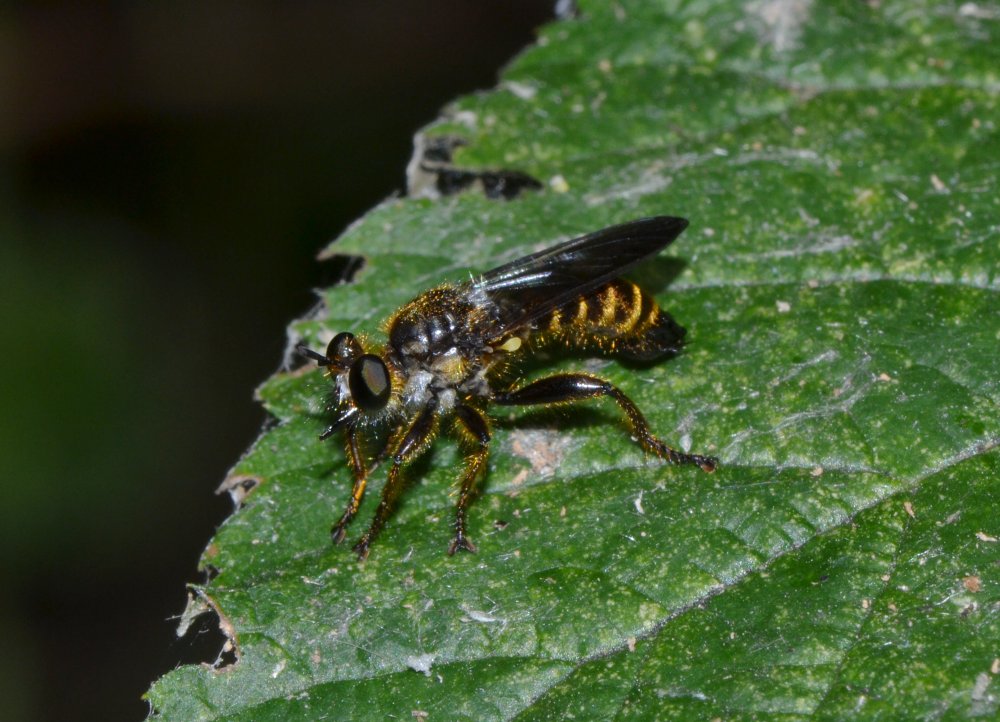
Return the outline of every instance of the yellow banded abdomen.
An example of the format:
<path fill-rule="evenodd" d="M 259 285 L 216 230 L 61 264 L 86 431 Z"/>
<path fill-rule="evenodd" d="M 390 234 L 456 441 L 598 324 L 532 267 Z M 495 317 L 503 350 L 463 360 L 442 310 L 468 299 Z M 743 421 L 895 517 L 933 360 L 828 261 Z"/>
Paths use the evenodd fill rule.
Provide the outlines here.
<path fill-rule="evenodd" d="M 588 349 L 596 348 L 636 359 L 653 359 L 679 350 L 686 331 L 660 308 L 655 299 L 635 284 L 625 279 L 614 279 L 601 287 L 562 306 L 537 323 L 541 335 L 561 342 L 572 348 Z"/>

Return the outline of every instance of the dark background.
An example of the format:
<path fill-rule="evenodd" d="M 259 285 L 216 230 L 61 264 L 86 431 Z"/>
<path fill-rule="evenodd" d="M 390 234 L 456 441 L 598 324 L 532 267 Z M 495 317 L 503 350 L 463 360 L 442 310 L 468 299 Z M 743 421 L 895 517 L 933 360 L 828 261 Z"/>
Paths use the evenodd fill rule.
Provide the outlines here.
<path fill-rule="evenodd" d="M 173 632 L 201 551 L 232 505 L 213 491 L 264 421 L 251 390 L 278 366 L 285 344 L 285 325 L 313 305 L 313 292 L 333 271 L 314 261 L 316 251 L 377 201 L 402 187 L 413 133 L 458 94 L 493 86 L 497 72 L 552 15 L 549 0 L 293 2 L 175 0 L 169 3 L 21 3 L 0 10 L 0 582 L 0 718 L 7 720 L 141 720 L 148 709 L 140 697 L 152 680 L 177 664 L 214 660 L 221 640 L 207 625 L 179 641 Z"/>

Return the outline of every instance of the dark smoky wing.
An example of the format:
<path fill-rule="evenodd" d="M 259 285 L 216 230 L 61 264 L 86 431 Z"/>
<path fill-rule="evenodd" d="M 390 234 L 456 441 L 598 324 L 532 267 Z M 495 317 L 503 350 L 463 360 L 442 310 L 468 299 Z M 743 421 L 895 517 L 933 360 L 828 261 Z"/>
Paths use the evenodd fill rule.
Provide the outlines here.
<path fill-rule="evenodd" d="M 493 307 L 495 329 L 491 329 L 497 337 L 531 322 L 618 277 L 671 243 L 689 224 L 684 218 L 663 216 L 642 219 L 603 229 L 521 258 L 492 270 L 470 284 L 472 298 L 481 297 Z"/>

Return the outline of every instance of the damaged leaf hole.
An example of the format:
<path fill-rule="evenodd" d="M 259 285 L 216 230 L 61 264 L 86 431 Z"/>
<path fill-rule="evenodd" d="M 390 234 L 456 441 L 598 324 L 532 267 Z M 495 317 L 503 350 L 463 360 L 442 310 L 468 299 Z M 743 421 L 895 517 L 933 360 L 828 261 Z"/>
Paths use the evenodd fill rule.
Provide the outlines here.
<path fill-rule="evenodd" d="M 246 499 L 263 481 L 260 476 L 245 474 L 233 474 L 228 476 L 216 490 L 216 494 L 228 493 L 233 502 L 235 508 L 240 508 Z"/>
<path fill-rule="evenodd" d="M 199 664 L 218 672 L 228 670 L 239 661 L 240 653 L 236 632 L 232 623 L 221 611 L 216 603 L 210 597 L 199 590 L 189 591 L 186 607 L 179 617 L 176 632 L 177 640 L 186 643 L 185 653 L 181 657 L 180 664 Z"/>
<path fill-rule="evenodd" d="M 543 184 L 532 176 L 521 171 L 509 169 L 497 169 L 475 170 L 457 167 L 452 164 L 454 150 L 468 144 L 464 139 L 452 136 L 426 137 L 421 133 L 416 136 L 414 143 L 414 156 L 407 168 L 407 192 L 410 197 L 436 198 L 453 195 L 474 188 L 483 193 L 487 198 L 495 200 L 512 200 L 527 190 L 537 191 L 543 189 Z"/>
<path fill-rule="evenodd" d="M 324 272 L 321 287 L 326 288 L 348 284 L 352 283 L 365 264 L 364 257 L 352 254 L 332 253 L 319 253 L 319 260 L 324 262 Z"/>

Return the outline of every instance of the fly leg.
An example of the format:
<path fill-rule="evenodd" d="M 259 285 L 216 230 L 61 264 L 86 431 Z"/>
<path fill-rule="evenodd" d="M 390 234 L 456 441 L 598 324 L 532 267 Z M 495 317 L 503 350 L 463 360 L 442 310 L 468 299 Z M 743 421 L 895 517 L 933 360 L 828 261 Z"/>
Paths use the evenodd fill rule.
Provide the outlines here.
<path fill-rule="evenodd" d="M 632 431 L 643 448 L 674 464 L 693 464 L 710 473 L 715 470 L 717 462 L 716 458 L 681 452 L 672 448 L 652 434 L 647 421 L 635 403 L 610 382 L 587 374 L 574 373 L 555 375 L 538 380 L 516 390 L 494 394 L 492 402 L 502 405 L 530 405 L 569 402 L 605 396 L 611 397 L 625 413 Z"/>
<path fill-rule="evenodd" d="M 354 475 L 354 481 L 350 499 L 339 521 L 335 523 L 331 529 L 331 536 L 334 543 L 339 544 L 345 539 L 347 527 L 353 519 L 357 512 L 363 498 L 367 483 L 367 477 L 370 470 L 365 468 L 364 458 L 356 431 L 353 427 L 349 427 L 346 431 L 347 458 Z M 392 445 L 400 430 L 396 429 L 390 436 L 385 447 L 373 464 L 373 468 L 388 455 L 388 449 Z"/>
<path fill-rule="evenodd" d="M 466 456 L 466 468 L 462 478 L 456 507 L 455 536 L 448 549 L 449 556 L 461 549 L 471 552 L 476 552 L 475 546 L 466 535 L 466 513 L 474 494 L 476 481 L 489 455 L 489 446 L 491 435 L 488 423 L 480 412 L 469 406 L 459 405 L 456 410 L 456 417 L 461 427 L 478 446 Z"/>
<path fill-rule="evenodd" d="M 354 476 L 354 483 L 352 488 L 351 497 L 339 521 L 335 523 L 331 529 L 331 536 L 334 543 L 339 544 L 344 540 L 346 533 L 346 528 L 356 514 L 362 500 L 367 483 L 367 472 L 359 443 L 358 436 L 353 427 L 349 427 L 345 432 L 347 457 Z"/>
<path fill-rule="evenodd" d="M 428 406 L 419 413 L 402 435 L 391 454 L 392 464 L 373 519 L 368 529 L 353 547 L 360 560 L 364 560 L 368 555 L 370 545 L 385 523 L 403 486 L 400 471 L 402 465 L 410 461 L 422 452 L 433 437 L 438 413 L 434 407 Z"/>

